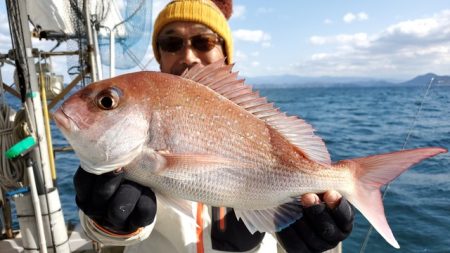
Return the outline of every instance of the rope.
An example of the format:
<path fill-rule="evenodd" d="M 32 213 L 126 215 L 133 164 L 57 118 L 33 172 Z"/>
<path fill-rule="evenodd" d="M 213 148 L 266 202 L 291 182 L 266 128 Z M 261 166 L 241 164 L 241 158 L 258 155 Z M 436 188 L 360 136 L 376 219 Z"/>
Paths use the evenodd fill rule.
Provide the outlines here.
<path fill-rule="evenodd" d="M 431 87 L 434 81 L 434 78 L 431 78 L 431 79 L 427 86 L 425 93 L 422 97 L 420 104 L 414 116 L 414 118 L 410 128 L 402 146 L 402 150 L 404 150 L 414 129 L 418 119 L 420 113 L 423 107 L 423 105 Z M 364 253 L 366 249 L 371 234 L 373 230 L 373 226 L 371 225 L 370 225 L 360 250 L 360 253 Z M 382 200 L 384 200 L 386 196 L 390 186 L 391 182 L 389 182 L 385 187 L 384 191 L 382 195 Z"/>
<path fill-rule="evenodd" d="M 0 144 L 1 148 L 0 165 L 0 187 L 8 189 L 20 187 L 23 180 L 25 168 L 25 161 L 19 159 L 12 161 L 7 158 L 5 152 L 18 141 L 15 137 L 13 133 L 14 129 L 14 119 L 16 112 L 5 104 L 0 104 Z"/>
<path fill-rule="evenodd" d="M 1 67 L 3 67 L 3 61 L 0 64 L 0 134 L 0 145 L 1 149 L 0 162 L 0 188 L 7 189 L 21 187 L 21 183 L 23 180 L 25 168 L 26 167 L 25 162 L 19 159 L 15 161 L 8 160 L 6 156 L 6 151 L 18 141 L 14 136 L 14 120 L 16 112 L 6 104 L 5 92 L 2 85 L 3 81 L 1 73 Z"/>

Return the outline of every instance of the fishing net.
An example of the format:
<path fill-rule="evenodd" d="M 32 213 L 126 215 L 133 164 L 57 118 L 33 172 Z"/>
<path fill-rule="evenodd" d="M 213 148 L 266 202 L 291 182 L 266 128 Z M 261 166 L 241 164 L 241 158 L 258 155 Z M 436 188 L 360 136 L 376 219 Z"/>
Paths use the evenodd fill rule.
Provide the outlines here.
<path fill-rule="evenodd" d="M 56 0 L 43 0 L 41 1 L 29 1 L 28 10 L 31 22 L 34 26 L 35 32 L 40 39 L 55 40 L 57 43 L 53 50 L 64 44 L 68 51 L 78 52 L 78 54 L 66 57 L 67 73 L 72 76 L 82 74 L 83 85 L 90 82 L 89 75 L 84 74 L 89 64 L 88 57 L 86 21 L 84 14 L 84 3 L 88 3 L 90 11 L 90 21 L 95 28 L 93 32 L 98 42 L 99 57 L 103 65 L 110 66 L 110 54 L 111 32 L 114 36 L 115 69 L 129 69 L 138 66 L 143 70 L 147 66 L 142 62 L 150 46 L 152 19 L 152 0 L 99 0 L 95 1 L 75 0 L 64 1 Z"/>
<path fill-rule="evenodd" d="M 152 0 L 124 0 L 120 1 L 116 0 L 105 0 L 98 1 L 95 10 L 97 16 L 98 34 L 98 40 L 102 64 L 109 65 L 110 61 L 110 32 L 114 33 L 115 41 L 115 56 L 116 68 L 121 69 L 129 69 L 138 66 L 144 69 L 146 65 L 142 63 L 146 51 L 150 46 L 152 19 Z"/>
<path fill-rule="evenodd" d="M 66 71 L 73 79 L 75 75 L 81 74 L 84 77 L 81 79 L 83 84 L 87 84 L 90 80 L 89 76 L 85 74 L 88 65 L 86 56 L 87 44 L 87 38 L 85 24 L 85 18 L 83 14 L 83 0 L 71 0 L 67 1 L 51 0 L 41 0 L 39 1 L 27 1 L 27 7 L 30 21 L 34 27 L 33 32 L 34 36 L 39 38 L 40 40 L 55 41 L 55 46 L 48 51 L 56 50 L 61 51 L 65 50 L 71 52 L 76 52 L 78 53 L 66 56 L 65 63 L 68 65 Z"/>

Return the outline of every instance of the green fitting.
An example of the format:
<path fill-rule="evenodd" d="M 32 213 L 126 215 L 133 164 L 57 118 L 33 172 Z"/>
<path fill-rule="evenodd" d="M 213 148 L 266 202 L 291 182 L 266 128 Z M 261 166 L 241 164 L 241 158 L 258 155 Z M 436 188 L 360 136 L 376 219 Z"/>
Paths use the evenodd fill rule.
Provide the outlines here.
<path fill-rule="evenodd" d="M 26 151 L 27 151 L 35 145 L 36 145 L 36 141 L 35 140 L 32 136 L 28 136 L 14 145 L 9 149 L 6 152 L 6 157 L 9 159 L 13 159 L 17 157 Z"/>
<path fill-rule="evenodd" d="M 37 92 L 30 92 L 25 95 L 29 98 L 33 98 L 37 97 Z"/>

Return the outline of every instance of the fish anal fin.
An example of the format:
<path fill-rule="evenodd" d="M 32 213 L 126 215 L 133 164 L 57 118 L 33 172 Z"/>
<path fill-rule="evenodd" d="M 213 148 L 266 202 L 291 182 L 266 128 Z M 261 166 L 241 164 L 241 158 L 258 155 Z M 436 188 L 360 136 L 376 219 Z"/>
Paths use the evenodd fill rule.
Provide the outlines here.
<path fill-rule="evenodd" d="M 258 210 L 252 210 L 234 209 L 237 218 L 239 218 L 243 221 L 247 228 L 253 235 L 256 231 L 263 232 L 267 232 L 271 233 L 280 231 L 293 223 L 297 220 L 303 216 L 302 207 L 300 201 L 293 201 L 270 209 Z"/>

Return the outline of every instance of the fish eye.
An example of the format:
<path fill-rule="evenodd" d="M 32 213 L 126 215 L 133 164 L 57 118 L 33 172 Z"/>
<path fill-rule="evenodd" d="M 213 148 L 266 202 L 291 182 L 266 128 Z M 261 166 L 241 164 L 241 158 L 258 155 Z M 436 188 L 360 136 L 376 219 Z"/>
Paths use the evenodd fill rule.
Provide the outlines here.
<path fill-rule="evenodd" d="M 96 103 L 99 108 L 105 110 L 110 110 L 114 109 L 118 106 L 121 94 L 120 90 L 116 88 L 109 88 L 100 92 L 96 97 Z"/>

